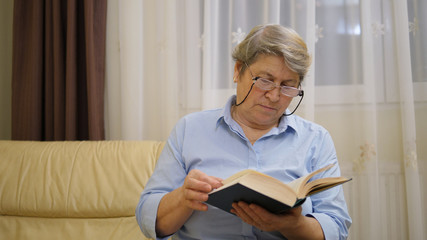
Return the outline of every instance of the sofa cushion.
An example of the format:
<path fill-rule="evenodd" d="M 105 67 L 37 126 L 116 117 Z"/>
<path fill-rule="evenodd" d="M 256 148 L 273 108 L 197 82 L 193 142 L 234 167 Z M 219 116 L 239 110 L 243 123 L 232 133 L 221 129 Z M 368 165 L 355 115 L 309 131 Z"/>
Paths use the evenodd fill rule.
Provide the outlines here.
<path fill-rule="evenodd" d="M 2 216 L 0 219 L 0 239 L 9 240 L 76 240 L 108 240 L 127 240 L 146 239 L 137 225 L 135 217 L 109 218 L 43 218 L 7 216 Z"/>
<path fill-rule="evenodd" d="M 75 141 L 53 142 L 19 141 L 0 141 L 0 239 L 146 239 L 140 230 L 135 217 L 135 210 L 140 195 L 153 170 L 165 142 L 147 141 Z"/>

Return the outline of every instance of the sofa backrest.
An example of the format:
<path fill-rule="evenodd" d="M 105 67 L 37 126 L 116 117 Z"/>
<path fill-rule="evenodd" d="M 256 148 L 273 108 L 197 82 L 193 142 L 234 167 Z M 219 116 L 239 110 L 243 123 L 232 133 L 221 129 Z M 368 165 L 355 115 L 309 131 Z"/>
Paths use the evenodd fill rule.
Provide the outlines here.
<path fill-rule="evenodd" d="M 0 239 L 144 239 L 135 219 L 135 209 L 138 202 L 139 196 L 152 173 L 156 162 L 165 142 L 147 141 L 73 141 L 51 142 L 21 141 L 0 141 Z"/>

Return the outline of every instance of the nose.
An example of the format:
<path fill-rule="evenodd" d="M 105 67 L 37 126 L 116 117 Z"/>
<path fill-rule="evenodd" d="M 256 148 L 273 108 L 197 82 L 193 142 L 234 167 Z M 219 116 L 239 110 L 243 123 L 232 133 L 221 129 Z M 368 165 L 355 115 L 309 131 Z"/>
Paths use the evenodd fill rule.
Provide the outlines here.
<path fill-rule="evenodd" d="M 276 84 L 275 88 L 266 92 L 266 97 L 270 99 L 271 102 L 275 102 L 279 101 L 280 97 L 280 89 L 281 91 L 280 84 L 278 87 Z"/>

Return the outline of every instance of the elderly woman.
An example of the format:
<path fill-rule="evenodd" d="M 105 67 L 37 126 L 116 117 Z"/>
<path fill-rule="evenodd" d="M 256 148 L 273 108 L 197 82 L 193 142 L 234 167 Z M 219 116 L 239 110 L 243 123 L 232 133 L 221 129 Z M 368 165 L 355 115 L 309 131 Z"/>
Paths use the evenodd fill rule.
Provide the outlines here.
<path fill-rule="evenodd" d="M 259 206 L 243 202 L 233 203 L 232 214 L 206 204 L 210 191 L 221 186 L 221 180 L 243 169 L 254 169 L 274 177 L 286 183 L 315 170 L 335 162 L 334 167 L 317 177 L 339 176 L 340 172 L 332 139 L 327 131 L 320 126 L 296 116 L 288 108 L 293 98 L 300 102 L 303 96 L 301 84 L 311 62 L 305 43 L 295 31 L 278 25 L 262 25 L 254 28 L 232 53 L 235 61 L 234 80 L 237 84 L 237 94 L 229 99 L 224 108 L 190 114 L 182 118 L 174 128 L 160 157 L 154 172 L 143 192 L 136 210 L 136 214 L 139 225 L 146 236 L 156 238 L 195 239 L 346 239 L 351 221 L 349 217 L 341 186 L 308 197 L 303 205 L 281 214 L 273 214 Z"/>

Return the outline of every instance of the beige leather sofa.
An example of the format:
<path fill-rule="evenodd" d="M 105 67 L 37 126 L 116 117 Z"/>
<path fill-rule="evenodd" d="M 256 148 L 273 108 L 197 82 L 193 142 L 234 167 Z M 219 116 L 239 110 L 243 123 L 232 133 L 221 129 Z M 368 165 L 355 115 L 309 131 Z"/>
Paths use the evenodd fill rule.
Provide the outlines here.
<path fill-rule="evenodd" d="M 53 142 L 18 141 L 0 141 L 0 239 L 103 239 L 145 239 L 137 224 L 135 216 L 135 210 L 140 194 L 151 174 L 165 142 L 145 141 L 75 141 Z"/>

